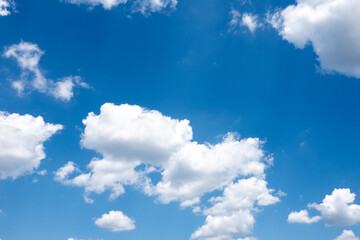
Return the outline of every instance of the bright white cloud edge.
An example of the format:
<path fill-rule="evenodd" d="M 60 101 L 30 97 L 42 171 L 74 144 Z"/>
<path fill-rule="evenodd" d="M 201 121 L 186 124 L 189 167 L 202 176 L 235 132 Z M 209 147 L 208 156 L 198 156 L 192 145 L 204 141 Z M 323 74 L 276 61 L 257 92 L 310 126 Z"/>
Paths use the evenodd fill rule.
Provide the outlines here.
<path fill-rule="evenodd" d="M 350 230 L 344 230 L 340 236 L 339 236 L 335 239 L 333 240 L 359 240 L 359 238 L 355 236 L 355 234 Z"/>
<path fill-rule="evenodd" d="M 326 72 L 337 72 L 352 77 L 360 78 L 360 31 L 358 24 L 360 21 L 360 1 L 356 0 L 297 0 L 296 4 L 288 6 L 287 8 L 277 11 L 269 16 L 268 20 L 284 39 L 293 44 L 298 48 L 303 49 L 307 44 L 311 44 L 318 57 L 321 67 Z"/>
<path fill-rule="evenodd" d="M 23 175 L 32 173 L 36 169 L 38 168 L 42 160 L 46 157 L 43 144 L 54 134 L 63 128 L 62 125 L 45 123 L 42 117 L 34 117 L 28 114 L 24 115 L 15 114 L 11 114 L 4 112 L 0 112 L 0 179 L 10 178 L 15 179 Z"/>
<path fill-rule="evenodd" d="M 103 216 L 95 220 L 95 223 L 98 227 L 107 229 L 114 232 L 125 231 L 133 230 L 136 229 L 134 220 L 131 219 L 120 211 L 111 211 L 108 213 L 106 213 L 102 215 Z"/>
<path fill-rule="evenodd" d="M 346 226 L 353 225 L 360 222 L 360 205 L 354 204 L 355 199 L 356 195 L 347 188 L 341 189 L 334 189 L 331 195 L 326 195 L 321 204 L 316 203 L 308 204 L 308 208 L 314 209 L 320 212 L 320 216 L 310 217 L 309 218 L 307 210 L 303 210 L 299 212 L 291 212 L 288 218 L 288 222 L 293 223 L 309 223 L 307 224 L 318 222 L 320 219 L 324 221 L 327 226 Z"/>

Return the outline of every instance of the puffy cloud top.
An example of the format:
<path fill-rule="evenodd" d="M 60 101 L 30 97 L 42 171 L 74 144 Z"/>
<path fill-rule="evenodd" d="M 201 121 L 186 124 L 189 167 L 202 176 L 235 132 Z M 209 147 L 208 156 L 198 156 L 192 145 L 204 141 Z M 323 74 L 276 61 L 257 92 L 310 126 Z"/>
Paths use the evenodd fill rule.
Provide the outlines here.
<path fill-rule="evenodd" d="M 342 234 L 334 240 L 359 240 L 359 238 L 357 238 L 353 232 L 349 230 L 344 230 Z"/>
<path fill-rule="evenodd" d="M 326 195 L 321 204 L 313 203 L 308 205 L 309 208 L 314 208 L 320 212 L 320 216 L 310 218 L 307 211 L 303 210 L 299 212 L 291 212 L 288 217 L 288 221 L 294 223 L 311 223 L 318 222 L 321 218 L 327 226 L 331 226 L 335 225 L 342 226 L 352 225 L 360 222 L 360 205 L 354 204 L 353 203 L 355 200 L 355 194 L 350 192 L 350 189 L 334 189 L 331 195 Z"/>
<path fill-rule="evenodd" d="M 99 227 L 108 229 L 114 232 L 125 231 L 131 230 L 135 229 L 135 225 L 134 221 L 120 211 L 111 211 L 107 214 L 103 214 L 102 217 L 95 220 L 95 224 Z"/>
<path fill-rule="evenodd" d="M 307 43 L 311 43 L 320 63 L 322 68 L 327 71 L 334 71 L 349 76 L 360 78 L 360 31 L 358 24 L 360 21 L 360 1 L 356 0 L 297 0 L 297 4 L 289 6 L 283 10 L 276 12 L 272 17 L 270 21 L 282 37 L 299 48 L 304 48 Z"/>
<path fill-rule="evenodd" d="M 35 169 L 39 167 L 41 160 L 45 158 L 44 148 L 43 143 L 59 130 L 62 129 L 62 125 L 56 125 L 48 123 L 45 123 L 42 117 L 34 117 L 30 115 L 9 114 L 4 112 L 0 112 L 0 178 L 3 179 L 10 177 L 14 179 L 25 174 L 30 173 Z"/>

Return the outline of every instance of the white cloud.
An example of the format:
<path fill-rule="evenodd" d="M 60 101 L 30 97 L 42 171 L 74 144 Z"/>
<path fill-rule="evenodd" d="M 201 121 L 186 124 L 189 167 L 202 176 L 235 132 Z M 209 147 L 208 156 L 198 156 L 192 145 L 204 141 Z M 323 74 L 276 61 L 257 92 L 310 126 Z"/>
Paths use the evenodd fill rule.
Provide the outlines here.
<path fill-rule="evenodd" d="M 265 180 L 253 177 L 246 179 L 240 179 L 237 183 L 233 183 L 226 187 L 222 197 L 214 197 L 209 200 L 213 203 L 213 206 L 203 211 L 207 214 L 206 223 L 196 231 L 195 231 L 191 237 L 193 239 L 208 239 L 225 240 L 232 239 L 233 236 L 244 235 L 251 233 L 255 220 L 252 212 L 257 210 L 256 206 L 265 206 L 277 203 L 279 199 L 271 195 L 271 191 L 267 187 L 267 183 Z"/>
<path fill-rule="evenodd" d="M 326 196 L 321 204 L 314 203 L 309 205 L 309 207 L 317 209 L 321 214 L 323 220 L 325 221 L 326 225 L 352 225 L 360 222 L 360 205 L 352 204 L 355 200 L 355 194 L 350 192 L 350 189 L 335 189 L 331 195 L 326 195 Z"/>
<path fill-rule="evenodd" d="M 134 220 L 131 219 L 120 211 L 111 211 L 107 214 L 103 214 L 101 218 L 96 219 L 95 224 L 99 227 L 103 228 L 108 229 L 113 232 L 126 231 L 132 230 L 136 228 L 135 225 Z"/>
<path fill-rule="evenodd" d="M 310 42 L 317 56 L 321 66 L 325 71 L 334 71 L 349 76 L 360 78 L 360 30 L 357 23 L 360 22 L 360 1 L 356 0 L 297 0 L 297 4 L 289 6 L 283 10 L 277 12 L 269 17 L 269 21 L 278 31 L 283 38 L 294 45 L 298 48 L 303 48 Z"/>
<path fill-rule="evenodd" d="M 353 232 L 349 230 L 344 230 L 342 234 L 334 240 L 359 240 L 359 238 L 357 238 Z"/>
<path fill-rule="evenodd" d="M 331 195 L 326 195 L 321 204 L 313 203 L 308 205 L 309 208 L 313 208 L 319 211 L 321 216 L 317 217 L 309 218 L 306 210 L 298 212 L 293 212 L 289 215 L 288 220 L 289 222 L 308 223 L 318 222 L 320 218 L 324 221 L 327 226 L 331 226 L 335 225 L 342 226 L 353 225 L 360 222 L 360 205 L 354 204 L 353 203 L 355 200 L 355 194 L 350 192 L 350 189 L 334 189 Z"/>
<path fill-rule="evenodd" d="M 10 10 L 9 10 L 10 8 L 14 9 L 15 5 L 14 1 L 10 0 L 0 0 L 0 16 L 7 16 L 11 14 Z"/>
<path fill-rule="evenodd" d="M 144 14 L 150 12 L 159 12 L 165 9 L 169 8 L 173 9 L 176 8 L 177 2 L 177 0 L 66 0 L 67 2 L 80 5 L 83 4 L 88 5 L 92 7 L 99 5 L 101 5 L 103 8 L 108 10 L 121 4 L 126 4 L 130 1 L 132 3 L 132 7 L 135 12 L 140 12 Z"/>
<path fill-rule="evenodd" d="M 304 223 L 308 224 L 315 223 L 321 220 L 321 217 L 319 216 L 309 217 L 308 212 L 307 210 L 302 210 L 298 212 L 291 212 L 288 217 L 288 220 L 286 220 L 290 223 Z"/>
<path fill-rule="evenodd" d="M 203 213 L 207 215 L 207 223 L 216 218 L 224 218 L 230 221 L 229 217 L 242 218 L 246 216 L 253 220 L 252 211 L 256 209 L 254 205 L 263 206 L 277 202 L 278 198 L 272 196 L 266 186 L 264 171 L 273 159 L 266 156 L 262 148 L 262 142 L 256 138 L 241 139 L 234 133 L 227 134 L 219 144 L 200 144 L 192 140 L 193 132 L 188 120 L 177 120 L 163 115 L 157 111 L 145 109 L 135 105 L 117 105 L 106 103 L 101 108 L 100 114 L 90 113 L 83 121 L 85 128 L 81 140 L 81 145 L 88 149 L 92 149 L 101 154 L 101 159 L 93 158 L 87 168 L 91 171 L 71 177 L 69 176 L 79 170 L 70 162 L 55 174 L 55 179 L 64 184 L 85 187 L 85 198 L 86 202 L 93 202 L 89 197 L 92 192 L 101 193 L 107 190 L 111 192 L 109 199 L 113 199 L 124 193 L 124 185 L 131 185 L 144 191 L 147 195 L 156 196 L 159 201 L 163 203 L 178 201 L 181 207 L 193 207 L 195 212 L 201 212 L 200 206 L 204 194 L 219 190 L 227 189 L 223 198 L 212 199 L 213 208 L 206 209 Z M 252 224 L 247 221 L 236 228 L 239 232 L 233 234 L 234 236 L 250 232 L 243 229 L 252 229 Z M 236 186 L 249 187 L 246 193 L 238 189 L 238 199 L 231 199 L 227 192 L 235 191 Z M 246 206 L 239 211 L 239 206 L 234 202 L 240 199 L 245 201 L 241 194 L 247 194 L 246 198 L 251 198 Z M 148 174 L 160 174 L 161 180 L 154 184 Z M 221 231 L 212 229 L 214 225 L 208 224 L 210 231 Z M 233 181 L 243 178 L 233 186 Z M 221 211 L 215 213 L 215 209 L 228 209 Z M 223 234 L 230 235 L 225 229 Z"/>
<path fill-rule="evenodd" d="M 241 26 L 248 28 L 248 30 L 252 33 L 254 33 L 256 29 L 262 25 L 258 20 L 258 16 L 254 15 L 250 13 L 244 13 L 242 14 L 238 11 L 234 9 L 233 8 L 230 12 L 231 17 L 232 16 L 231 20 L 229 24 L 229 31 L 235 31 Z"/>
<path fill-rule="evenodd" d="M 46 78 L 40 68 L 39 63 L 42 56 L 45 52 L 40 49 L 37 44 L 22 41 L 18 44 L 15 44 L 5 48 L 4 57 L 8 58 L 12 58 L 16 60 L 18 64 L 21 69 L 21 75 L 19 80 L 12 81 L 12 87 L 17 90 L 18 94 L 21 95 L 23 94 L 25 90 L 32 91 L 34 90 L 51 95 L 56 98 L 64 101 L 68 101 L 72 98 L 73 94 L 73 87 L 78 86 L 87 88 L 89 87 L 86 83 L 82 82 L 81 78 L 77 76 L 69 76 L 60 80 L 55 82 Z"/>
<path fill-rule="evenodd" d="M 62 129 L 62 125 L 56 125 L 48 123 L 45 123 L 42 117 L 34 117 L 30 115 L 9 114 L 4 112 L 0 112 L 0 178 L 3 179 L 10 177 L 14 179 L 26 174 L 30 173 L 35 169 L 39 167 L 41 160 L 45 158 L 44 148 L 43 143 L 59 130 Z"/>
<path fill-rule="evenodd" d="M 253 15 L 249 13 L 245 13 L 242 15 L 241 24 L 242 25 L 248 28 L 251 33 L 253 33 L 259 26 L 257 16 Z"/>

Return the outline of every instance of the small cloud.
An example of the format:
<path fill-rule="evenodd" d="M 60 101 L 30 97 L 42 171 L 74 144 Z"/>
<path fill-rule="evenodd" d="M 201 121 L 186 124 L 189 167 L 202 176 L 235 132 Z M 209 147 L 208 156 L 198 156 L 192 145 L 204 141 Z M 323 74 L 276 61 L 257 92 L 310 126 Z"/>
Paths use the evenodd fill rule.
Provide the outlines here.
<path fill-rule="evenodd" d="M 241 27 L 245 27 L 252 33 L 254 33 L 256 29 L 263 25 L 260 22 L 259 24 L 258 16 L 250 13 L 244 13 L 242 14 L 238 11 L 234 9 L 233 8 L 230 12 L 231 17 L 232 17 L 230 22 L 229 23 L 229 32 L 235 32 Z"/>
<path fill-rule="evenodd" d="M 113 232 L 126 231 L 132 230 L 136 228 L 135 225 L 134 220 L 131 219 L 120 211 L 111 211 L 107 214 L 103 214 L 101 218 L 96 219 L 95 223 L 98 227 L 108 229 Z"/>

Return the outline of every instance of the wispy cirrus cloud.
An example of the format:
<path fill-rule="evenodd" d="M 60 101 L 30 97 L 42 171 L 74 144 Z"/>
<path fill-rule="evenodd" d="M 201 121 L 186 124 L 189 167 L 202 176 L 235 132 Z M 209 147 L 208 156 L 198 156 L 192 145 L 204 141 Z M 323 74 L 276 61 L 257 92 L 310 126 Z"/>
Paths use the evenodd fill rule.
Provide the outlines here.
<path fill-rule="evenodd" d="M 62 101 L 70 101 L 74 94 L 73 90 L 75 86 L 86 88 L 89 88 L 88 84 L 82 81 L 81 77 L 77 76 L 69 76 L 62 78 L 57 81 L 53 81 L 46 78 L 39 65 L 41 57 L 46 53 L 36 44 L 22 41 L 19 44 L 15 44 L 5 48 L 3 56 L 10 59 L 15 59 L 21 70 L 21 74 L 18 80 L 13 80 L 11 83 L 13 88 L 17 90 L 18 95 L 34 91 L 36 91 L 50 95 Z"/>

